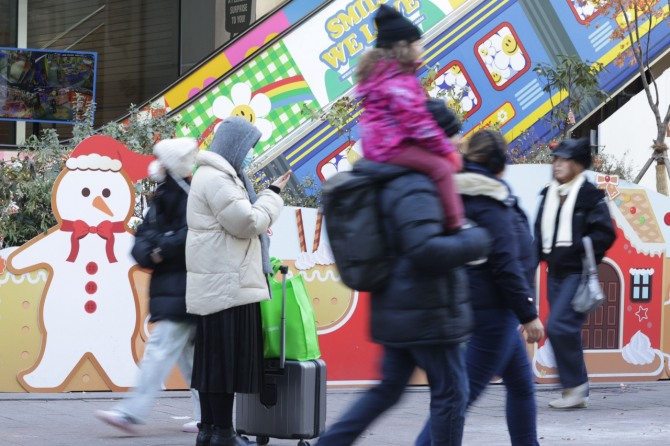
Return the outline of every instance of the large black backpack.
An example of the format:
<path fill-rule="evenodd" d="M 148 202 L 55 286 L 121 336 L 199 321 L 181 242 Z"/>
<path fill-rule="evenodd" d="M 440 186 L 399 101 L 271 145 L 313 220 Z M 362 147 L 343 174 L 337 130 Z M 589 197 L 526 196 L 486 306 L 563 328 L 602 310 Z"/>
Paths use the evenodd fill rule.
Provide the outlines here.
<path fill-rule="evenodd" d="M 338 270 L 344 284 L 353 289 L 361 291 L 382 291 L 389 280 L 393 258 L 392 251 L 386 238 L 382 217 L 379 190 L 384 183 L 360 172 L 355 170 L 338 173 L 326 181 L 322 190 L 322 204 L 327 233 Z M 356 164 L 368 162 L 367 160 L 359 160 Z"/>

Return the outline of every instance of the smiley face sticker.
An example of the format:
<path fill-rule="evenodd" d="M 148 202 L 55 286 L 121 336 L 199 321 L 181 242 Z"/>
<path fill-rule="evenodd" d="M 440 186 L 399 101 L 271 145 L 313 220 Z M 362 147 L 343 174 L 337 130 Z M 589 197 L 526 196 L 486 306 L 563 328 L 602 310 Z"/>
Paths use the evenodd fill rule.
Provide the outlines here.
<path fill-rule="evenodd" d="M 530 60 L 519 38 L 511 24 L 507 23 L 502 23 L 489 34 L 477 42 L 475 49 L 475 54 L 480 64 L 484 69 L 493 87 L 497 90 L 501 90 L 505 88 L 530 68 Z"/>

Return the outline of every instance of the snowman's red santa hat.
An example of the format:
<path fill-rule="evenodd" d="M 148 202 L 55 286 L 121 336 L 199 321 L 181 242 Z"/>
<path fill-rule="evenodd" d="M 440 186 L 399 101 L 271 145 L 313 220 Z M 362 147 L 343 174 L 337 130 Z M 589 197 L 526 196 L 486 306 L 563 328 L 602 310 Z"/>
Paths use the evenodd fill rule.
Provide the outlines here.
<path fill-rule="evenodd" d="M 77 145 L 66 162 L 66 167 L 70 170 L 117 171 L 124 170 L 134 183 L 148 177 L 148 167 L 151 162 L 156 159 L 155 156 L 139 154 L 128 149 L 125 145 L 111 137 L 100 135 L 95 135 L 85 139 Z"/>

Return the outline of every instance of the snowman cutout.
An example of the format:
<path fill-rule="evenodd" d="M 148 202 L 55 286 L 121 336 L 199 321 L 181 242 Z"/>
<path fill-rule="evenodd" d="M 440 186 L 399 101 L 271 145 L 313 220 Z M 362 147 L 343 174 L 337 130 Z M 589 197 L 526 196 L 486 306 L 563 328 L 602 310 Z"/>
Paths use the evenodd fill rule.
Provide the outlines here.
<path fill-rule="evenodd" d="M 8 259 L 8 268 L 17 275 L 41 268 L 48 269 L 48 279 L 43 292 L 38 315 L 43 338 L 40 353 L 31 369 L 19 373 L 19 383 L 29 391 L 61 391 L 87 358 L 92 362 L 111 389 L 118 390 L 134 386 L 138 359 L 132 343 L 140 328 L 138 300 L 132 274 L 138 267 L 130 254 L 134 240 L 134 233 L 128 226 L 135 204 L 134 183 L 147 176 L 147 166 L 155 157 L 135 153 L 113 138 L 98 135 L 87 138 L 77 145 L 53 186 L 51 203 L 58 224 L 14 251 Z"/>

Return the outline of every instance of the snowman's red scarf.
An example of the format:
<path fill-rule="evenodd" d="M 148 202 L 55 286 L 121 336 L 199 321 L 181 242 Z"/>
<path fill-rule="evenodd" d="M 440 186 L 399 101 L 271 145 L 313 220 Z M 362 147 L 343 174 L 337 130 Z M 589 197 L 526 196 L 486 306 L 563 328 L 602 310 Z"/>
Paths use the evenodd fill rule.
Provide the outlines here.
<path fill-rule="evenodd" d="M 110 263 L 115 263 L 117 260 L 114 254 L 114 233 L 121 233 L 125 232 L 125 227 L 124 222 L 120 221 L 115 222 L 105 221 L 96 226 L 90 226 L 82 220 L 71 221 L 69 220 L 63 220 L 61 225 L 60 230 L 67 232 L 72 232 L 71 241 L 71 252 L 66 260 L 69 262 L 74 262 L 78 256 L 79 248 L 79 240 L 85 237 L 89 234 L 96 234 L 106 240 L 106 251 L 107 257 Z"/>

